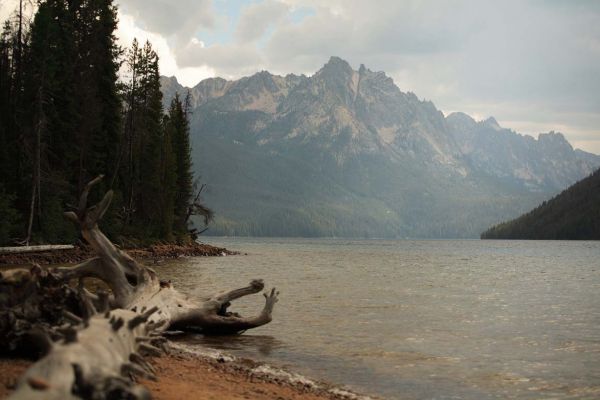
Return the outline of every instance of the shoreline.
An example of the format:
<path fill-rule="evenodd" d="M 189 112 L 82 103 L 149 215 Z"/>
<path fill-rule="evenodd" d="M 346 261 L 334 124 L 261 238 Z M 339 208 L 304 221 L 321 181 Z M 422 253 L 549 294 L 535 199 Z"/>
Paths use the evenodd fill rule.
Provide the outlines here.
<path fill-rule="evenodd" d="M 50 251 L 46 251 L 22 253 L 14 253 L 0 254 L 0 267 L 15 267 L 36 264 L 43 266 L 61 264 L 73 264 L 85 261 L 96 256 L 91 247 L 77 245 L 72 249 L 66 249 Z M 156 262 L 165 259 L 174 259 L 180 257 L 203 256 L 214 256 L 237 255 L 237 252 L 203 243 L 195 242 L 187 245 L 169 244 L 157 244 L 146 247 L 136 248 L 125 248 L 123 250 L 133 257 L 140 260 L 150 260 Z"/>
<path fill-rule="evenodd" d="M 360 395 L 342 387 L 316 380 L 261 362 L 245 358 L 239 358 L 220 351 L 201 346 L 191 346 L 169 341 L 170 353 L 149 360 L 157 372 L 158 382 L 140 379 L 137 381 L 150 389 L 153 399 L 161 400 L 198 399 L 245 399 L 268 400 L 294 399 L 301 400 L 373 400 L 381 398 Z M 36 263 L 42 265 L 71 264 L 84 261 L 95 256 L 91 248 L 76 247 L 72 249 L 32 253 L 0 254 L 0 268 L 22 267 Z M 139 249 L 127 249 L 128 254 L 137 259 L 155 261 L 190 256 L 223 256 L 241 254 L 225 248 L 199 243 L 186 246 L 161 244 Z M 0 400 L 10 395 L 18 380 L 34 361 L 20 358 L 0 357 Z"/>
<path fill-rule="evenodd" d="M 245 399 L 268 400 L 288 399 L 307 400 L 374 400 L 378 398 L 358 394 L 346 389 L 328 383 L 312 380 L 304 376 L 249 359 L 235 357 L 219 351 L 203 347 L 190 347 L 169 341 L 170 350 L 168 354 L 149 360 L 157 372 L 158 381 L 139 380 L 140 383 L 147 387 L 155 400 L 176 400 L 184 398 L 193 399 Z M 0 357 L 0 399 L 7 398 L 18 379 L 33 361 Z"/>

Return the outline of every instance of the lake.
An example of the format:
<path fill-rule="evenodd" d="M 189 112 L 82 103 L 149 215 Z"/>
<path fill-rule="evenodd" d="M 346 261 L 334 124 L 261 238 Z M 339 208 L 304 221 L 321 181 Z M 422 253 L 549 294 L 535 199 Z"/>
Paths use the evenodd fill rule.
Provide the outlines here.
<path fill-rule="evenodd" d="M 389 240 L 206 238 L 207 242 L 248 254 L 236 256 L 181 259 L 165 263 L 156 269 L 163 278 L 172 279 L 177 288 L 197 296 L 222 290 L 245 286 L 252 278 L 263 278 L 268 288 L 276 286 L 281 294 L 271 323 L 238 336 L 212 338 L 194 334 L 183 339 L 190 345 L 199 344 L 284 367 L 317 379 L 322 379 L 365 393 L 393 399 L 437 399 L 556 398 L 561 399 L 600 398 L 600 242 L 440 240 Z M 246 315 L 259 313 L 265 299 L 258 294 L 234 302 L 230 310 Z"/>

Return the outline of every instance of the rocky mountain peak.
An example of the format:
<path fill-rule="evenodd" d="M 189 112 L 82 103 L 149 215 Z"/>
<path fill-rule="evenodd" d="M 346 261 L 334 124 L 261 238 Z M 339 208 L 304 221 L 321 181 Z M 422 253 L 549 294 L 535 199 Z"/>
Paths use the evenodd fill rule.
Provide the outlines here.
<path fill-rule="evenodd" d="M 562 133 L 552 131 L 547 133 L 540 133 L 538 136 L 538 142 L 543 146 L 554 149 L 559 150 L 559 149 L 567 151 L 572 151 L 573 149 L 570 143 L 566 139 Z"/>
<path fill-rule="evenodd" d="M 538 136 L 538 140 L 552 142 L 561 143 L 568 142 L 562 133 L 553 131 L 551 131 L 547 133 L 540 133 Z"/>
<path fill-rule="evenodd" d="M 240 88 L 244 88 L 249 91 L 254 93 L 258 93 L 264 90 L 272 92 L 277 91 L 278 87 L 276 83 L 272 74 L 267 71 L 261 71 L 247 78 L 243 78 L 239 80 L 239 84 Z"/>
<path fill-rule="evenodd" d="M 161 76 L 160 79 L 161 83 L 170 84 L 179 85 L 179 83 L 176 77 L 174 76 Z"/>
<path fill-rule="evenodd" d="M 451 112 L 445 119 L 449 120 L 466 124 L 475 124 L 476 122 L 474 119 L 467 114 L 462 112 Z"/>
<path fill-rule="evenodd" d="M 349 75 L 353 73 L 354 71 L 348 62 L 337 56 L 332 56 L 329 60 L 316 74 L 330 73 L 341 74 Z"/>
<path fill-rule="evenodd" d="M 325 79 L 341 79 L 339 78 L 347 79 L 352 77 L 355 72 L 347 61 L 342 59 L 338 57 L 332 56 L 329 60 L 315 75 L 315 77 L 321 77 Z"/>
<path fill-rule="evenodd" d="M 465 133 L 473 131 L 476 127 L 477 123 L 473 118 L 466 114 L 462 112 L 453 112 L 446 117 L 446 121 L 453 130 Z"/>
<path fill-rule="evenodd" d="M 171 100 L 177 92 L 184 97 L 186 88 L 185 88 L 180 84 L 175 76 L 168 77 L 164 76 L 160 76 L 159 80 L 161 86 L 161 90 L 163 94 L 163 108 L 168 109 Z"/>
<path fill-rule="evenodd" d="M 502 129 L 498 122 L 497 121 L 494 117 L 491 116 L 486 119 L 487 120 L 482 121 L 483 124 L 493 129 L 498 131 Z"/>

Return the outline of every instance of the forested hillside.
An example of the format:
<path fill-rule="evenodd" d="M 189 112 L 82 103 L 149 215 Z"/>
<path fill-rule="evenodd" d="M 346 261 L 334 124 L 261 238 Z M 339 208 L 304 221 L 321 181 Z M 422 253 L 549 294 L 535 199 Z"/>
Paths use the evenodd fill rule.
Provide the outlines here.
<path fill-rule="evenodd" d="M 486 231 L 481 235 L 481 239 L 529 239 L 596 240 L 600 239 L 600 170 L 597 170 L 590 176 L 578 182 L 550 200 L 544 202 L 533 210 L 516 219 L 497 225 Z"/>
<path fill-rule="evenodd" d="M 126 52 L 117 45 L 114 33 L 117 26 L 116 7 L 108 0 L 69 1 L 63 0 L 47 0 L 38 2 L 32 22 L 27 24 L 20 8 L 4 25 L 0 44 L 0 244 L 69 242 L 77 238 L 72 224 L 63 219 L 63 211 L 74 205 L 83 185 L 97 175 L 104 174 L 103 186 L 96 194 L 111 188 L 115 193 L 111 214 L 106 216 L 104 229 L 111 237 L 129 243 L 144 243 L 159 240 L 188 240 L 187 222 L 192 183 L 187 102 L 176 96 L 171 99 L 166 116 L 163 107 L 159 80 L 158 57 L 149 42 L 140 47 L 136 41 Z M 120 81 L 118 75 L 120 67 L 126 72 Z"/>

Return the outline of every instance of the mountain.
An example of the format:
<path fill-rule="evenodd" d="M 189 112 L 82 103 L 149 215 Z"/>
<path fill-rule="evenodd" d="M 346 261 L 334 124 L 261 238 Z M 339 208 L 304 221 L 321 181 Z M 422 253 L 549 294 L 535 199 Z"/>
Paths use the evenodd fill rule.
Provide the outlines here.
<path fill-rule="evenodd" d="M 334 57 L 311 77 L 297 75 L 277 76 L 265 71 L 233 81 L 216 78 L 206 79 L 191 89 L 193 158 L 196 172 L 208 186 L 205 200 L 216 212 L 217 218 L 209 233 L 227 235 L 386 237 L 476 237 L 488 226 L 518 215 L 592 172 L 600 163 L 600 157 L 573 149 L 561 134 L 539 135 L 538 140 L 501 128 L 493 118 L 479 123 L 464 114 L 456 113 L 446 117 L 429 101 L 422 101 L 414 93 L 403 93 L 385 73 L 371 71 L 362 65 L 356 71 L 344 60 Z M 173 78 L 162 78 L 164 99 L 167 104 L 175 92 L 187 91 Z"/>
<path fill-rule="evenodd" d="M 591 175 L 573 185 L 549 201 L 545 201 L 533 210 L 511 221 L 502 223 L 491 228 L 481 235 L 481 239 L 531 239 L 596 240 L 600 239 L 600 169 Z"/>
<path fill-rule="evenodd" d="M 593 167 L 597 164 L 598 156 L 578 150 L 574 150 L 561 133 L 552 132 L 539 135 L 537 140 L 530 136 L 520 135 L 510 130 L 501 128 L 493 117 L 483 121 L 477 122 L 467 115 L 462 113 L 453 113 L 446 118 L 462 153 L 473 169 L 501 179 L 510 180 L 521 183 L 531 190 L 538 190 L 550 192 L 565 188 L 593 171 Z"/>

